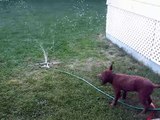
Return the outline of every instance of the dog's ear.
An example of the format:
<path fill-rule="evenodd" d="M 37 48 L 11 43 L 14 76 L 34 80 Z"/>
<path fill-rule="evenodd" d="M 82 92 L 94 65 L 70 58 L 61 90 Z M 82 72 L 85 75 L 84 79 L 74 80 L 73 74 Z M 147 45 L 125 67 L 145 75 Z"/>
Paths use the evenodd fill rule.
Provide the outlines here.
<path fill-rule="evenodd" d="M 109 68 L 109 70 L 112 70 L 113 66 L 112 63 Z"/>
<path fill-rule="evenodd" d="M 111 70 L 112 72 L 114 62 L 112 62 L 109 68 L 109 70 Z"/>

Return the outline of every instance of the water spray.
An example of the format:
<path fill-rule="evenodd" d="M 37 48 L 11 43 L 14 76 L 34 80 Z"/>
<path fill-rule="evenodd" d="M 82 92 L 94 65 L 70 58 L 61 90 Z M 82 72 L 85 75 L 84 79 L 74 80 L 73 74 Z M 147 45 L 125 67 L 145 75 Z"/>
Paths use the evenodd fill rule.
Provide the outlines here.
<path fill-rule="evenodd" d="M 39 65 L 41 66 L 39 67 L 46 68 L 50 68 L 52 64 L 53 65 L 56 65 L 62 63 L 57 61 L 49 62 L 48 59 L 48 53 L 44 48 L 42 44 L 43 43 L 41 43 L 37 40 L 36 39 L 37 44 L 39 44 L 41 50 L 42 50 L 44 58 L 44 62 L 36 64 Z M 52 45 L 53 43 L 53 45 L 49 50 L 53 49 L 54 45 L 54 41 L 53 41 Z"/>
<path fill-rule="evenodd" d="M 44 65 L 40 67 L 49 68 L 50 68 L 48 60 L 48 54 L 44 49 L 41 43 L 39 43 L 39 45 L 43 53 L 44 57 L 44 63 L 40 63 L 40 65 Z"/>

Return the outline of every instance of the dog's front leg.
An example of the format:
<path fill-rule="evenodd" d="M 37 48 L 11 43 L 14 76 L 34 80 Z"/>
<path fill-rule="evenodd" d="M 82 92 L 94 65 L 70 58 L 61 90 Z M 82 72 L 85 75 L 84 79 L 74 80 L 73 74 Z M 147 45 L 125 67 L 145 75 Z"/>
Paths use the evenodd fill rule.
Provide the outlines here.
<path fill-rule="evenodd" d="M 123 92 L 122 99 L 125 100 L 127 95 L 127 92 L 123 90 Z"/>
<path fill-rule="evenodd" d="M 115 106 L 116 105 L 118 100 L 121 96 L 121 91 L 119 90 L 115 90 L 115 98 L 110 105 L 113 106 Z"/>

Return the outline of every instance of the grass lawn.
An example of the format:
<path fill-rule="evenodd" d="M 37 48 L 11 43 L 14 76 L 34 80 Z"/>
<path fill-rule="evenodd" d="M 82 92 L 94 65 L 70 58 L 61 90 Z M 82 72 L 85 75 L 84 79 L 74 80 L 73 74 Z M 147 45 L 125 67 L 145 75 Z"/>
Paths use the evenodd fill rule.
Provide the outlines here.
<path fill-rule="evenodd" d="M 3 120 L 81 120 L 140 120 L 146 119 L 147 115 L 141 116 L 137 116 L 139 111 L 129 109 L 119 104 L 115 108 L 111 108 L 109 105 L 110 100 L 82 81 L 60 72 L 56 72 L 54 69 L 56 68 L 73 73 L 86 79 L 90 82 L 109 94 L 113 95 L 113 91 L 111 86 L 101 86 L 96 76 L 96 75 L 109 66 L 112 61 L 114 61 L 114 71 L 123 73 L 140 75 L 148 78 L 155 82 L 159 82 L 159 76 L 140 63 L 136 61 L 126 54 L 120 49 L 107 40 L 105 38 L 105 21 L 106 9 L 105 0 L 25 0 L 1 0 L 0 3 L 0 119 Z M 50 65 L 49 69 L 40 67 L 39 63 L 44 62 L 43 52 L 40 46 L 42 46 L 48 55 L 48 61 L 51 63 L 57 62 L 60 64 Z M 128 96 L 130 100 L 129 103 L 137 106 L 138 102 L 136 95 L 133 93 Z M 153 98 L 160 107 L 159 95 L 158 88 L 153 94 Z"/>

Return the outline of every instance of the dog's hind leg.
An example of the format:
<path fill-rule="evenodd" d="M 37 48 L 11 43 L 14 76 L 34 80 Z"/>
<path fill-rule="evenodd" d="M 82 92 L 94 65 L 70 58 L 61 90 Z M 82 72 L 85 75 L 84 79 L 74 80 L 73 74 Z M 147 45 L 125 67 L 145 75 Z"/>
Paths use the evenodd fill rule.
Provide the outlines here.
<path fill-rule="evenodd" d="M 140 114 L 145 114 L 146 113 L 148 108 L 149 108 L 150 104 L 149 104 L 151 101 L 150 96 L 145 96 L 144 94 L 140 94 L 139 92 L 139 99 L 144 108 Z"/>
<path fill-rule="evenodd" d="M 151 97 L 149 95 L 148 100 L 148 104 L 151 105 L 152 101 Z"/>

